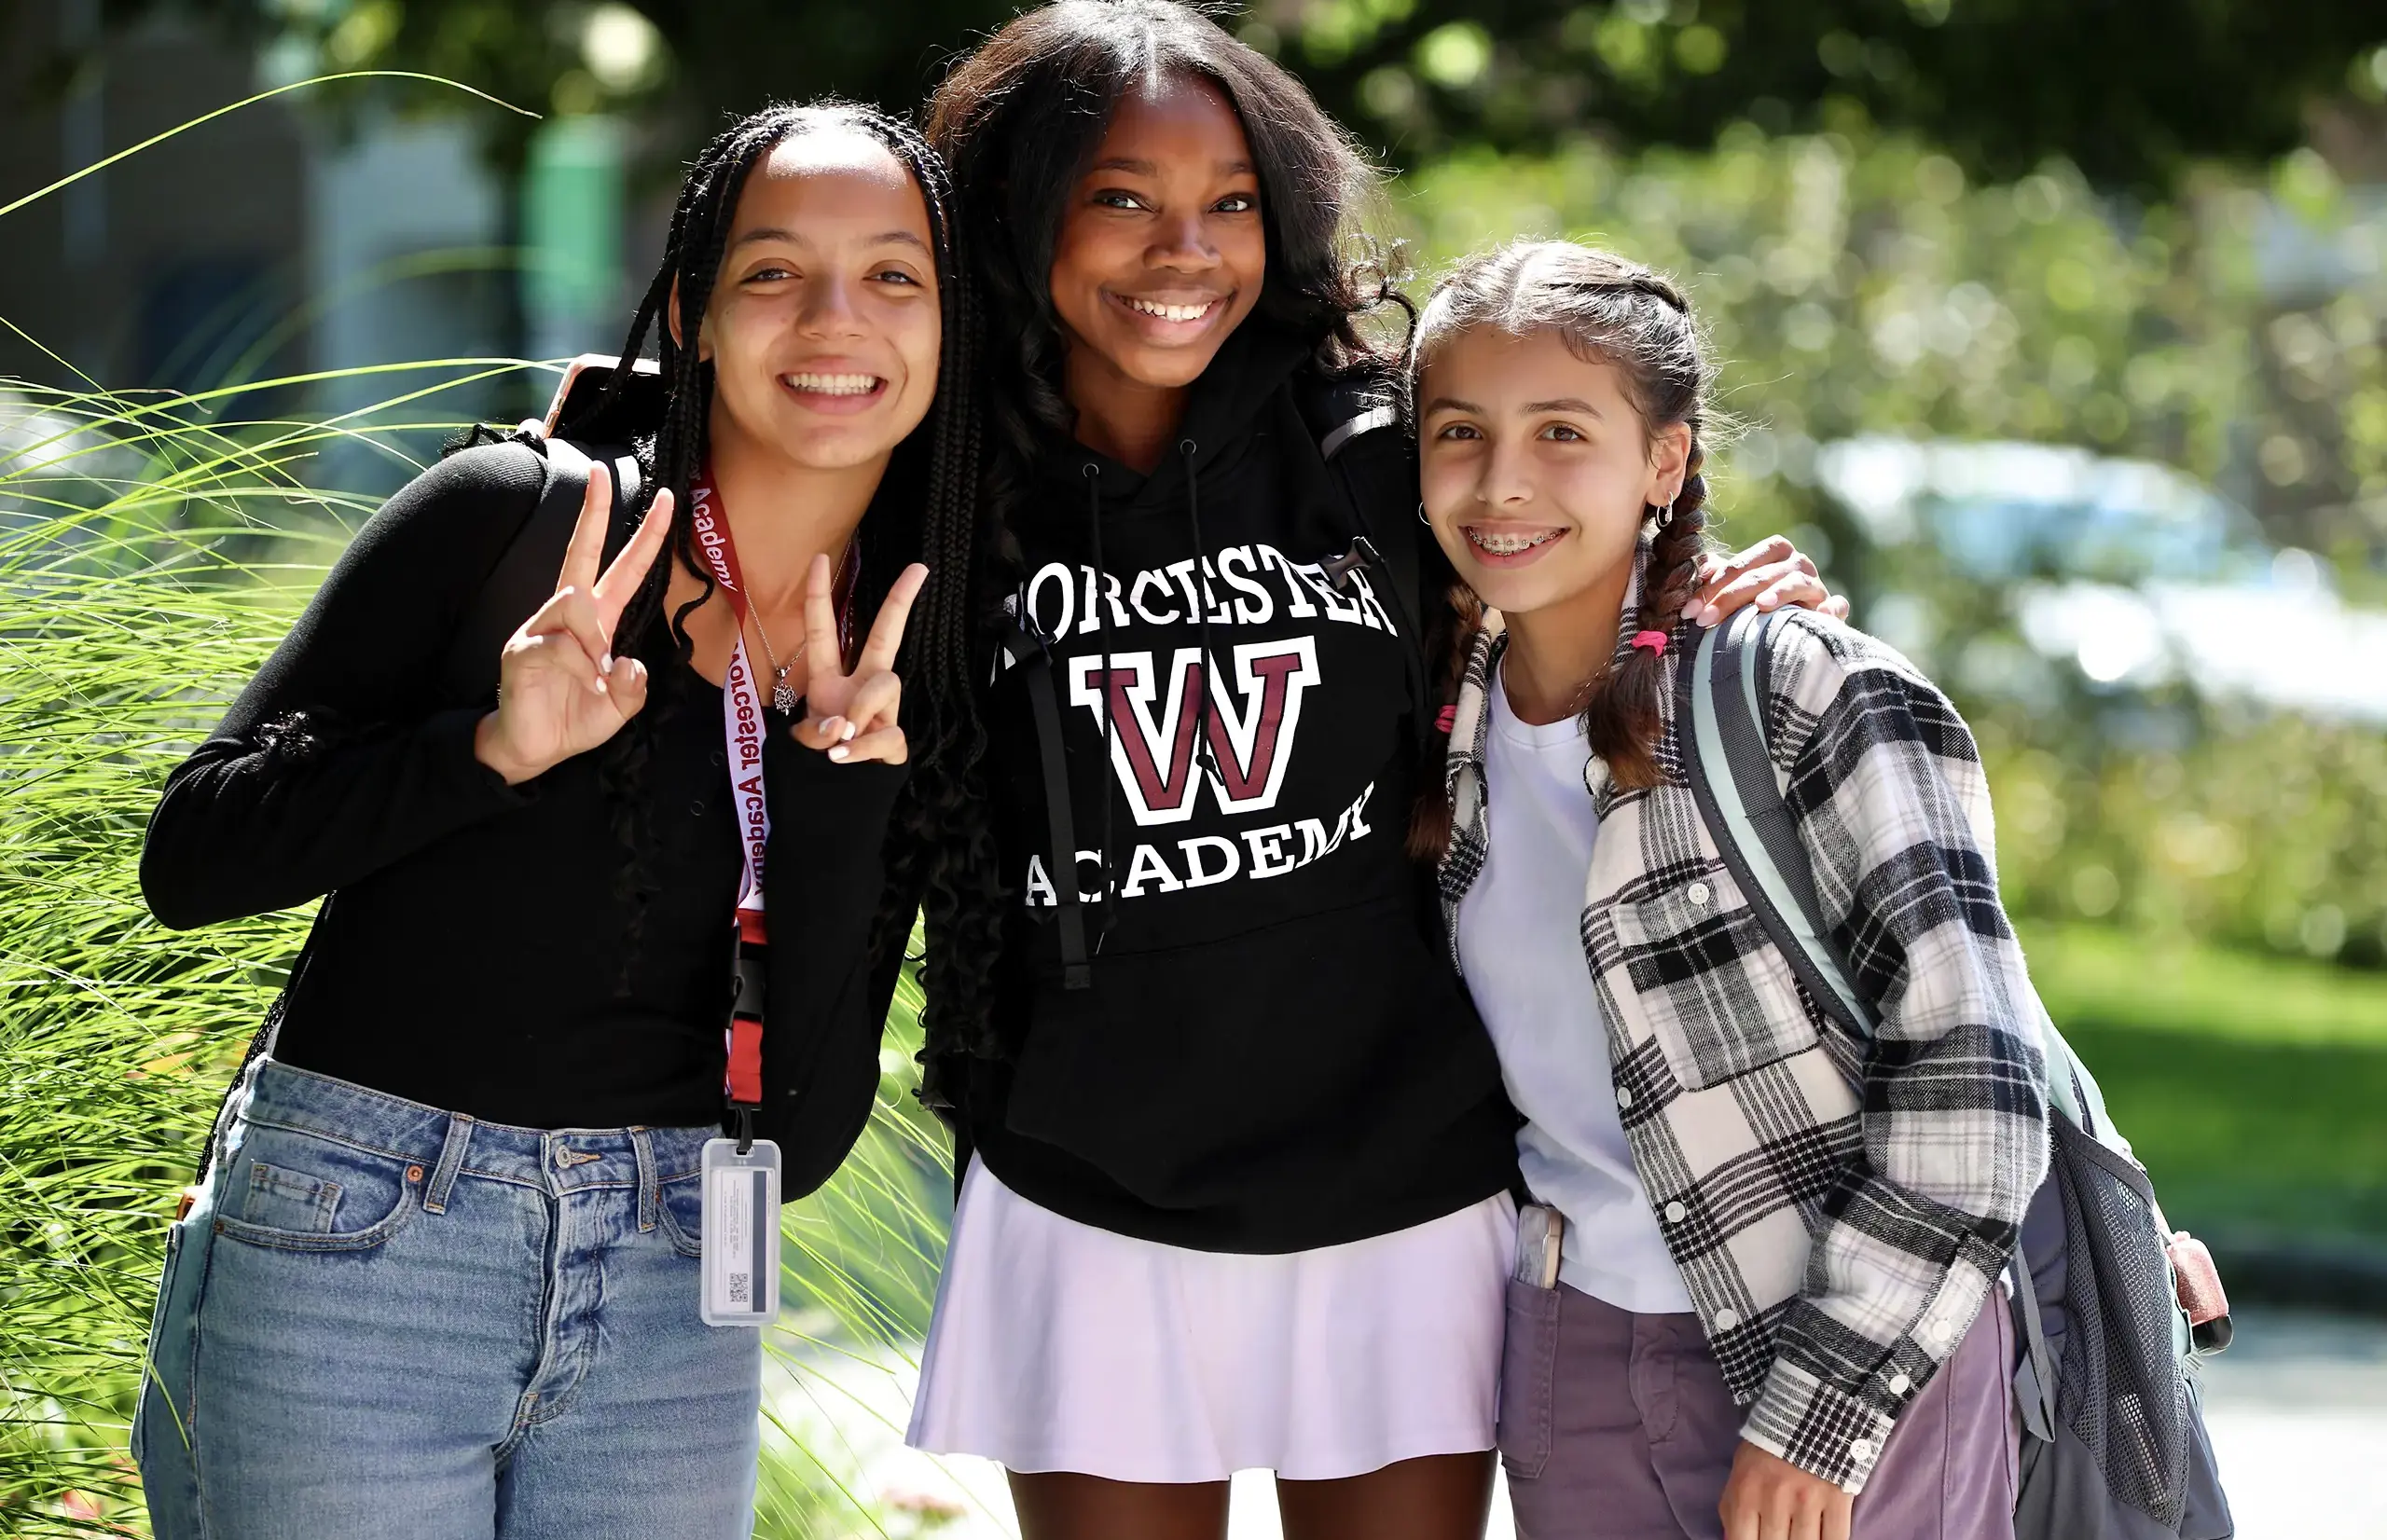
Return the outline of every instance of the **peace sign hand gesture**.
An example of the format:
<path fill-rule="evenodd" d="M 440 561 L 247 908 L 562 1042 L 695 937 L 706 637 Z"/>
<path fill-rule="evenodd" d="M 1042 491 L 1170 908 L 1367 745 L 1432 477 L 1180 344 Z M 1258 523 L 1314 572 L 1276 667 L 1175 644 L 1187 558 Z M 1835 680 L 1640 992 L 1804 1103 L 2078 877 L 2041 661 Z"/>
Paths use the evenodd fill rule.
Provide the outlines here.
<path fill-rule="evenodd" d="M 646 703 L 647 671 L 639 659 L 614 659 L 611 640 L 623 610 L 649 570 L 669 529 L 674 498 L 668 489 L 658 493 L 629 543 L 600 575 L 599 568 L 613 502 L 611 477 L 604 464 L 591 465 L 589 482 L 553 597 L 517 630 L 503 651 L 497 709 L 482 719 L 476 732 L 476 757 L 516 785 L 610 739 Z"/>
<path fill-rule="evenodd" d="M 845 671 L 831 589 L 831 568 L 826 555 L 816 555 L 808 573 L 806 603 L 807 678 L 805 720 L 793 729 L 797 741 L 840 763 L 873 761 L 900 765 L 907 760 L 907 744 L 898 722 L 902 683 L 892 668 L 911 608 L 927 577 L 929 569 L 917 562 L 906 567 L 891 586 L 851 672 Z"/>

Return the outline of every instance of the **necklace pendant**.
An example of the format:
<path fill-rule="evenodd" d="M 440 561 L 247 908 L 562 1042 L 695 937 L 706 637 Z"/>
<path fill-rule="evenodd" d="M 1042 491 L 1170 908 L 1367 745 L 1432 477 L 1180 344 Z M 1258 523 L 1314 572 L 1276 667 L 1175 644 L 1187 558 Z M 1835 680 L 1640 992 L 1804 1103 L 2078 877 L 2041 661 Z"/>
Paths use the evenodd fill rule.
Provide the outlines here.
<path fill-rule="evenodd" d="M 797 694 L 793 688 L 785 682 L 784 670 L 774 681 L 771 700 L 772 709 L 783 714 L 792 714 L 799 703 Z"/>

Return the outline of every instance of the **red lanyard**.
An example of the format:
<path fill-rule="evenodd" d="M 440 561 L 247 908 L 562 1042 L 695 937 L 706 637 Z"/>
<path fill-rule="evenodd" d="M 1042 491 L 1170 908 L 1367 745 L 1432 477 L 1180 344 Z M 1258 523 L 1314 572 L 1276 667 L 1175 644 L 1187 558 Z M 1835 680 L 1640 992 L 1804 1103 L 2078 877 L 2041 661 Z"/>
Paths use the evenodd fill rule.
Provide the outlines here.
<path fill-rule="evenodd" d="M 750 1112 L 763 1100 L 761 1052 L 768 938 L 764 894 L 765 863 L 770 828 L 763 775 L 764 736 L 768 725 L 742 633 L 751 610 L 725 512 L 705 472 L 690 487 L 690 518 L 696 544 L 704 555 L 713 580 L 731 606 L 739 626 L 723 687 L 724 720 L 729 774 L 740 839 L 742 872 L 736 914 L 738 934 L 737 994 L 726 1036 L 726 1097 L 732 1107 Z M 841 637 L 857 566 L 849 550 L 836 586 Z"/>

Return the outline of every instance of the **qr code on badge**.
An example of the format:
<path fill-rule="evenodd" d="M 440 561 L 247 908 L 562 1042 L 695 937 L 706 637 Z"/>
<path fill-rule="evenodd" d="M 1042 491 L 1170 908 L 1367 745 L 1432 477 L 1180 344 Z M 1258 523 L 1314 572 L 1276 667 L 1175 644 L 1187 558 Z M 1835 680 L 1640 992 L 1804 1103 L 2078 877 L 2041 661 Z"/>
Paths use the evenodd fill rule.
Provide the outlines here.
<path fill-rule="evenodd" d="M 751 1303 L 751 1274 L 746 1272 L 732 1272 L 726 1276 L 728 1300 L 735 1305 L 746 1305 Z"/>

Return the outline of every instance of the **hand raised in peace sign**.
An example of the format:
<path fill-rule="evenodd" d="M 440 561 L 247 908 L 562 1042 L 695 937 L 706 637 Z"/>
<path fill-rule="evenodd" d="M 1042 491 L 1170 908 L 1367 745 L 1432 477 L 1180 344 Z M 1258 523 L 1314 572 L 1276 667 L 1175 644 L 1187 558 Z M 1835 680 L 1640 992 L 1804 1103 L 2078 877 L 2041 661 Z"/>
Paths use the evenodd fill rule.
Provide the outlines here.
<path fill-rule="evenodd" d="M 910 609 L 927 577 L 928 568 L 916 562 L 906 567 L 891 586 L 851 671 L 845 671 L 831 589 L 831 566 L 826 555 L 816 555 L 808 573 L 806 606 L 807 674 L 806 719 L 793 729 L 798 741 L 843 763 L 875 761 L 898 765 L 907 760 L 907 744 L 898 722 L 902 682 L 892 670 Z"/>
<path fill-rule="evenodd" d="M 630 542 L 600 576 L 599 568 L 613 503 L 612 480 L 604 464 L 596 462 L 554 594 L 508 640 L 502 655 L 498 708 L 477 724 L 475 755 L 515 785 L 608 740 L 645 705 L 647 671 L 635 657 L 616 661 L 611 653 L 614 630 L 628 601 L 643 579 L 669 532 L 674 502 L 669 489 L 659 492 Z"/>

